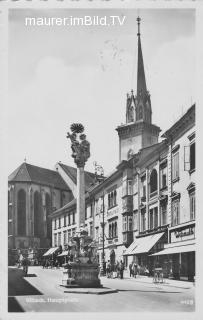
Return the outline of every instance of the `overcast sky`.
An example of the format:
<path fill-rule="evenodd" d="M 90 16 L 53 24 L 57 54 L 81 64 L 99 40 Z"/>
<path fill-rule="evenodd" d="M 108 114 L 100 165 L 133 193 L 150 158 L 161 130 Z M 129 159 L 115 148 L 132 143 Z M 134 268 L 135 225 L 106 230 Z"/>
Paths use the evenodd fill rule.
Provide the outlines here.
<path fill-rule="evenodd" d="M 80 122 L 84 124 L 87 137 L 91 144 L 91 158 L 87 161 L 86 169 L 93 171 L 93 162 L 96 161 L 104 167 L 106 175 L 112 171 L 118 163 L 119 158 L 118 137 L 115 128 L 125 121 L 126 93 L 136 88 L 137 56 L 137 10 L 112 9 L 108 10 L 72 10 L 68 9 L 60 10 L 16 10 L 10 10 L 9 21 L 9 106 L 8 114 L 9 140 L 8 175 L 26 159 L 28 163 L 52 169 L 57 161 L 61 161 L 70 165 L 75 165 L 71 156 L 70 142 L 66 138 L 66 134 L 72 122 Z M 147 87 L 151 94 L 152 110 L 152 122 L 160 127 L 164 133 L 191 105 L 195 100 L 195 11 L 188 9 L 145 9 L 138 11 L 141 18 L 141 37 L 144 60 Z M 123 26 L 104 27 L 100 26 L 75 26 L 29 27 L 25 26 L 25 17 L 67 17 L 71 15 L 79 17 L 84 15 L 99 16 L 111 15 L 126 16 L 125 22 Z"/>

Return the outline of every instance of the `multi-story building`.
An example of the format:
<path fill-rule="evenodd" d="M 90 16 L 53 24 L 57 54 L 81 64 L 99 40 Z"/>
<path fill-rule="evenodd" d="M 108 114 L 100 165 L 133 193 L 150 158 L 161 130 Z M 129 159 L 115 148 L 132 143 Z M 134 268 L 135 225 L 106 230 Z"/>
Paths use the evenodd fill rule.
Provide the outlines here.
<path fill-rule="evenodd" d="M 168 153 L 167 157 L 168 165 L 168 206 L 167 217 L 169 225 L 168 232 L 168 243 L 164 245 L 164 250 L 155 254 L 163 264 L 168 262 L 171 271 L 175 278 L 188 278 L 188 280 L 193 280 L 195 273 L 195 105 L 193 105 L 171 128 L 164 133 L 162 137 L 166 139 L 168 147 Z"/>
<path fill-rule="evenodd" d="M 128 262 L 136 261 L 141 267 L 147 268 L 151 273 L 156 263 L 162 266 L 166 275 L 170 274 L 176 278 L 182 278 L 193 279 L 195 272 L 195 105 L 193 105 L 173 126 L 161 136 L 166 139 L 158 144 L 141 150 L 139 154 L 134 160 L 133 164 L 134 168 L 134 185 L 137 184 L 138 186 L 134 195 L 134 233 L 135 239 L 125 253 L 126 258 Z"/>

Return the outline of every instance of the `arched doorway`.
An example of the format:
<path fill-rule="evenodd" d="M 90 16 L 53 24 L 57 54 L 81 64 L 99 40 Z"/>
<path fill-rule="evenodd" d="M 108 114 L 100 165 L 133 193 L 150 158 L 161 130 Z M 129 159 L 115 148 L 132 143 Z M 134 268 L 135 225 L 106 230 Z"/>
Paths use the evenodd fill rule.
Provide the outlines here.
<path fill-rule="evenodd" d="M 17 232 L 19 236 L 23 236 L 26 235 L 26 193 L 22 188 L 18 193 L 17 211 Z"/>

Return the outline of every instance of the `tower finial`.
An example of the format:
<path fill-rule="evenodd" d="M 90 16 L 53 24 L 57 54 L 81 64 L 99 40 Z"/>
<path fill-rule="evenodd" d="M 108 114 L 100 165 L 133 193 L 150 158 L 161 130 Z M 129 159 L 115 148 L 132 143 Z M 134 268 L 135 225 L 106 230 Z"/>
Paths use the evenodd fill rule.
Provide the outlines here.
<path fill-rule="evenodd" d="M 137 35 L 140 36 L 140 23 L 141 19 L 138 15 L 137 21 L 138 25 L 138 31 Z"/>

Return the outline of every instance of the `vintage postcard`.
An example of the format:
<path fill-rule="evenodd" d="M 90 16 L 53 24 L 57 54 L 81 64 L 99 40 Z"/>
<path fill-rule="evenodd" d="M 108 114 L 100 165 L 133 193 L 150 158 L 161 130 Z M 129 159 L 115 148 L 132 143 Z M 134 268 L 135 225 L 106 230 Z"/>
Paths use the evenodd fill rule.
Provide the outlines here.
<path fill-rule="evenodd" d="M 200 39 L 201 4 L 197 1 L 4 1 L 0 2 L 1 44 L 1 69 L 6 81 L 2 81 L 3 106 L 1 116 L 2 120 L 3 166 L 4 189 L 2 199 L 4 216 L 2 220 L 2 256 L 1 269 L 3 287 L 2 298 L 2 319 L 42 317 L 118 317 L 136 317 L 138 312 L 144 317 L 158 317 L 196 318 L 198 309 L 198 256 L 196 219 L 199 225 L 196 183 L 198 175 L 196 165 L 196 116 L 198 112 L 198 53 L 197 44 Z"/>

